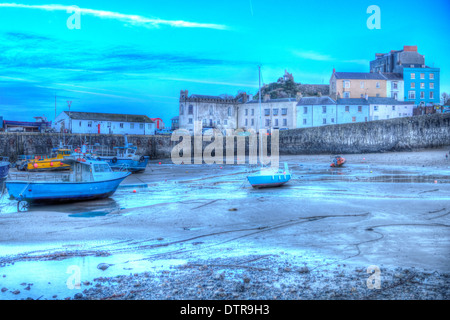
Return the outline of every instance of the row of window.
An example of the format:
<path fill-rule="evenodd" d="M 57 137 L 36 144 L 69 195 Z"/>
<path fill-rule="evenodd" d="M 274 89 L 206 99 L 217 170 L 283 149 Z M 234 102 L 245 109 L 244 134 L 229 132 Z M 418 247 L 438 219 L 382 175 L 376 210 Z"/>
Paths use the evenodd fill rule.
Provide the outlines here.
<path fill-rule="evenodd" d="M 308 114 L 308 107 L 304 106 L 303 109 L 303 114 Z M 327 106 L 322 106 L 322 113 L 327 113 Z M 345 112 L 350 112 L 350 106 L 345 106 Z M 362 112 L 362 106 L 357 106 L 357 110 L 358 112 Z M 378 106 L 374 106 L 374 111 L 378 111 L 379 110 Z M 396 109 L 396 105 L 392 106 L 392 111 L 395 111 Z"/>
<path fill-rule="evenodd" d="M 398 117 L 402 117 L 402 115 L 405 117 L 409 115 L 406 113 L 398 113 Z M 322 120 L 322 124 L 327 124 L 327 118 L 323 118 Z M 331 118 L 330 120 L 330 124 L 334 124 L 335 122 L 335 118 Z M 307 125 L 308 123 L 307 119 L 303 119 L 303 125 Z M 379 120 L 379 116 L 375 116 L 374 115 L 373 120 Z M 352 118 L 352 122 L 356 122 L 356 118 L 354 115 Z M 390 115 L 386 115 L 386 119 L 389 119 L 390 117 Z M 368 117 L 365 117 L 365 122 L 369 121 L 368 120 Z"/>
<path fill-rule="evenodd" d="M 130 123 L 129 126 L 130 129 L 134 129 L 135 127 L 135 123 Z M 93 121 L 88 121 L 87 125 L 88 127 L 92 127 L 93 123 Z M 139 129 L 144 129 L 144 123 L 139 123 Z M 111 122 L 107 122 L 107 128 L 111 128 L 112 124 Z M 122 128 L 124 128 L 124 123 L 119 123 L 119 127 Z M 79 127 L 83 126 L 82 125 L 82 121 L 79 121 Z M 148 124 L 148 129 L 151 129 L 151 124 Z"/>
<path fill-rule="evenodd" d="M 193 115 L 194 106 L 193 105 L 189 105 L 187 110 L 187 114 L 189 115 Z M 228 116 L 232 116 L 233 114 L 233 108 L 229 106 L 227 110 Z M 184 105 L 180 105 L 180 115 L 184 115 L 184 111 L 185 107 Z M 209 114 L 212 115 L 213 115 L 213 109 L 211 106 L 209 109 Z"/>
<path fill-rule="evenodd" d="M 430 80 L 434 80 L 434 73 L 429 73 L 429 78 Z M 420 79 L 425 79 L 425 73 L 420 73 Z M 415 73 L 411 73 L 411 79 L 416 79 L 416 75 Z"/>
<path fill-rule="evenodd" d="M 271 119 L 265 119 L 265 125 L 266 127 L 270 127 L 272 122 Z M 279 126 L 279 119 L 274 119 L 274 126 L 277 127 Z M 282 119 L 282 126 L 286 127 L 287 125 L 287 119 Z M 254 126 L 255 124 L 255 122 L 253 118 L 251 120 L 251 124 L 249 125 Z M 245 126 L 248 126 L 249 124 L 249 123 L 248 119 L 245 119 Z"/>
<path fill-rule="evenodd" d="M 416 84 L 415 82 L 411 82 L 411 89 L 415 89 L 416 88 Z M 429 89 L 434 89 L 434 84 L 435 83 L 431 82 L 429 84 Z M 425 83 L 420 83 L 420 89 L 425 89 Z"/>
<path fill-rule="evenodd" d="M 408 98 L 411 99 L 416 99 L 416 91 L 409 91 L 408 94 Z M 422 91 L 420 93 L 420 99 L 425 99 L 425 93 L 426 92 Z M 434 99 L 434 93 L 435 92 L 431 91 L 429 93 L 429 99 Z"/>
<path fill-rule="evenodd" d="M 350 88 L 351 85 L 351 81 L 349 80 L 343 80 L 343 88 Z M 365 81 L 360 81 L 360 88 L 363 89 L 365 88 Z M 380 83 L 378 80 L 376 83 L 376 88 L 381 88 Z M 398 83 L 394 83 L 395 89 Z"/>

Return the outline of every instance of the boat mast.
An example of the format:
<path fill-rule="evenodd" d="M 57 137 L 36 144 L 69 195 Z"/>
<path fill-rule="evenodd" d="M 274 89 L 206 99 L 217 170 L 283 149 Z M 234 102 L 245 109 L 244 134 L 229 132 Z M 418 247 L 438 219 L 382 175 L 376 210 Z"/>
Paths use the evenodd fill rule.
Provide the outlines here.
<path fill-rule="evenodd" d="M 261 94 L 262 96 L 261 87 L 261 67 L 262 66 L 258 65 L 259 75 L 259 125 L 257 131 L 257 136 L 260 142 L 259 145 L 260 145 L 259 150 L 259 158 L 261 165 L 263 164 L 261 160 L 262 154 L 262 139 L 261 135 L 262 121 L 262 117 Z"/>

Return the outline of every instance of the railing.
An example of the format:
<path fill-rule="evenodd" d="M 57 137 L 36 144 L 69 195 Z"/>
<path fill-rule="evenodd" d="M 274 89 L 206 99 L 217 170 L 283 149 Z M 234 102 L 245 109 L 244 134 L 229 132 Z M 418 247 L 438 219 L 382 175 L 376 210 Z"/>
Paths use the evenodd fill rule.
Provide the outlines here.
<path fill-rule="evenodd" d="M 34 173 L 10 172 L 7 179 L 12 181 L 16 181 L 39 182 L 69 182 L 70 180 L 71 174 L 67 173 L 54 173 L 50 174 L 46 173 Z"/>

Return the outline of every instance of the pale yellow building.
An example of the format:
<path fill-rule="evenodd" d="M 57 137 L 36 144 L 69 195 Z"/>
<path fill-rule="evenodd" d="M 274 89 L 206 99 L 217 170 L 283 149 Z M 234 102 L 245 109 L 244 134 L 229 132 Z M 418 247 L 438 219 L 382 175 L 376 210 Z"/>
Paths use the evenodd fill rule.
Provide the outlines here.
<path fill-rule="evenodd" d="M 333 99 L 344 98 L 354 98 L 377 97 L 387 97 L 387 78 L 380 73 L 343 72 L 335 72 L 334 69 L 330 81 L 330 95 Z"/>

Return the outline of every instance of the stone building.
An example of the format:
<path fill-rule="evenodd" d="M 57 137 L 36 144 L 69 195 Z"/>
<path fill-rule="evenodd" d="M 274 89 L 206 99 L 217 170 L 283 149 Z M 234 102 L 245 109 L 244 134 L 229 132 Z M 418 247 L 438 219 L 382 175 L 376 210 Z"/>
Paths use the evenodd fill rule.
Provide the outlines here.
<path fill-rule="evenodd" d="M 227 129 L 237 129 L 237 110 L 239 103 L 243 103 L 247 101 L 248 98 L 246 94 L 235 97 L 227 95 L 214 96 L 194 94 L 188 96 L 188 90 L 181 90 L 179 102 L 179 128 L 188 130 L 192 134 L 198 130 L 202 133 L 202 130 L 213 128 L 221 130 L 221 132 L 225 134 Z"/>

